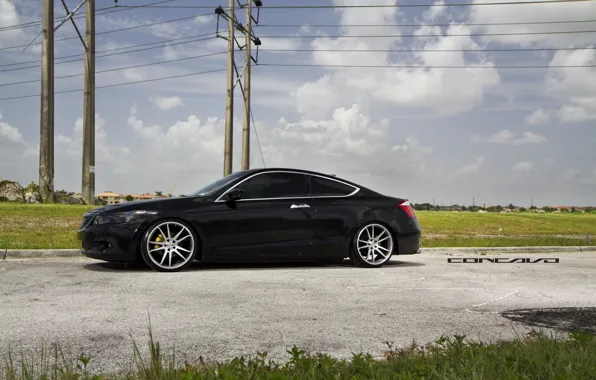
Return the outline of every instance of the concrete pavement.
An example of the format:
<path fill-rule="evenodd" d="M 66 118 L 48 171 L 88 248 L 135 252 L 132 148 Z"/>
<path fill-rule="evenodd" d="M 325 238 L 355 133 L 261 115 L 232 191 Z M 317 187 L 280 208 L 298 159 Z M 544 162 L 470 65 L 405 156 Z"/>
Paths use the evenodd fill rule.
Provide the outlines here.
<path fill-rule="evenodd" d="M 395 258 L 382 269 L 365 269 L 348 266 L 281 265 L 194 266 L 180 273 L 158 273 L 143 267 L 108 264 L 80 257 L 44 259 L 11 258 L 0 262 L 0 352 L 4 353 L 8 346 L 27 351 L 39 347 L 41 338 L 61 341 L 75 356 L 83 352 L 92 356 L 91 369 L 109 371 L 127 368 L 132 350 L 131 335 L 145 352 L 149 314 L 154 334 L 164 348 L 176 346 L 178 359 L 193 361 L 200 356 L 211 359 L 224 359 L 266 350 L 272 358 L 283 359 L 292 345 L 341 357 L 362 351 L 381 356 L 385 348 L 384 341 L 393 341 L 398 346 L 407 346 L 413 339 L 422 344 L 433 341 L 442 335 L 465 334 L 470 338 L 484 340 L 515 337 L 515 332 L 527 331 L 530 327 L 502 317 L 499 312 L 514 309 L 561 307 L 596 307 L 596 255 L 588 253 L 556 253 L 534 254 L 530 257 L 560 257 L 560 263 L 508 263 L 448 264 L 449 255 L 486 258 L 494 255 L 475 256 L 470 253 L 453 251 L 448 254 L 425 254 Z M 497 257 L 529 257 L 520 254 L 501 255 Z"/>

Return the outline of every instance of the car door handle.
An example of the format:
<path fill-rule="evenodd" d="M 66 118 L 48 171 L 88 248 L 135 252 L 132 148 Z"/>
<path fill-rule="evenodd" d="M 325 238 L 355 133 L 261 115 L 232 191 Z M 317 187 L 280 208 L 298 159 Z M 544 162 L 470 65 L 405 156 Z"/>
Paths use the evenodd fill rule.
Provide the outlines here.
<path fill-rule="evenodd" d="M 311 207 L 307 204 L 303 204 L 305 203 L 301 204 L 293 204 L 289 207 L 292 209 L 305 208 L 309 208 Z"/>

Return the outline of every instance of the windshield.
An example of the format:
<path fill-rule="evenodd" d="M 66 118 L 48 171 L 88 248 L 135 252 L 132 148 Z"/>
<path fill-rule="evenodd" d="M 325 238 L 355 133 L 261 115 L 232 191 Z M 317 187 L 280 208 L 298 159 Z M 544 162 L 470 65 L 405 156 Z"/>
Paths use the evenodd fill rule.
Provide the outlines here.
<path fill-rule="evenodd" d="M 245 173 L 241 172 L 236 172 L 222 178 L 208 185 L 201 188 L 190 195 L 191 196 L 207 196 L 219 190 L 234 181 Z"/>

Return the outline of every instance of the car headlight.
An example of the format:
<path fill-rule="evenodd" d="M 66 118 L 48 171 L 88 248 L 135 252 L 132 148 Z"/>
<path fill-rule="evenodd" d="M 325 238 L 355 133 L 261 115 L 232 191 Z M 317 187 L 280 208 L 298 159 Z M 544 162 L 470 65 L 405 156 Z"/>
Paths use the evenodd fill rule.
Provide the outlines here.
<path fill-rule="evenodd" d="M 133 211 L 129 211 L 117 213 L 106 215 L 102 215 L 98 216 L 95 220 L 95 224 L 112 224 L 125 223 L 129 222 L 140 215 L 152 215 L 157 213 L 153 211 L 139 210 L 135 210 Z"/>

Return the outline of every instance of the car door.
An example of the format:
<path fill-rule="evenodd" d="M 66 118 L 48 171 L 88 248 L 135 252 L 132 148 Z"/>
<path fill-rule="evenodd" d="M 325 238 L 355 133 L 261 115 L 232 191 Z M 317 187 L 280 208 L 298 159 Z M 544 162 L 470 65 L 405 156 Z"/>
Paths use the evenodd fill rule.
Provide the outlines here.
<path fill-rule="evenodd" d="M 306 177 L 303 173 L 282 171 L 275 172 L 262 172 L 248 178 L 235 186 L 243 192 L 241 199 L 234 201 L 219 201 L 216 207 L 219 211 L 211 216 L 208 229 L 214 256 L 239 256 L 247 258 L 253 256 L 271 256 L 275 258 L 291 256 L 302 256 L 313 238 L 312 219 L 306 185 Z"/>
<path fill-rule="evenodd" d="M 318 247 L 322 247 L 318 250 L 333 249 L 345 249 L 346 237 L 357 216 L 359 205 L 350 197 L 360 189 L 342 181 L 315 175 L 307 175 L 307 182 L 311 198 L 310 203 L 313 212 L 315 233 L 314 238 Z"/>

